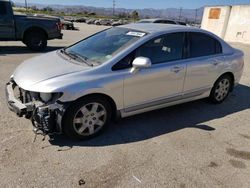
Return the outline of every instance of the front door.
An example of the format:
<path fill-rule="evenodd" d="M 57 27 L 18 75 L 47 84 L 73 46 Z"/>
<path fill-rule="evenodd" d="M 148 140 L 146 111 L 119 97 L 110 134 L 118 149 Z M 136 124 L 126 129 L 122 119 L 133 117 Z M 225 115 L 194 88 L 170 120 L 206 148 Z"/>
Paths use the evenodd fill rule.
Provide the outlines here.
<path fill-rule="evenodd" d="M 142 108 L 150 107 L 175 100 L 179 100 L 182 94 L 185 75 L 186 69 L 186 63 L 183 59 L 184 33 L 173 33 L 158 37 L 148 42 L 135 51 L 136 57 L 147 57 L 152 61 L 152 66 L 146 69 L 142 69 L 136 73 L 129 73 L 125 76 L 124 83 L 124 103 L 125 111 L 131 111 L 138 110 Z"/>
<path fill-rule="evenodd" d="M 14 39 L 15 37 L 15 29 L 14 25 L 13 14 L 11 8 L 9 7 L 9 3 L 11 2 L 5 1 L 1 2 L 0 3 L 0 40 L 9 39 Z"/>

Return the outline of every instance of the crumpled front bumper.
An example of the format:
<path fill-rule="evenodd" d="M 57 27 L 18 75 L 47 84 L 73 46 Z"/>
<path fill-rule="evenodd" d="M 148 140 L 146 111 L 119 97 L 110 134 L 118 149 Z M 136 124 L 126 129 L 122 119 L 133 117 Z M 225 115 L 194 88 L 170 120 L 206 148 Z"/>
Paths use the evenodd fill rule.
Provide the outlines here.
<path fill-rule="evenodd" d="M 40 131 L 44 134 L 58 133 L 62 133 L 62 129 L 61 124 L 63 115 L 66 109 L 67 104 L 57 104 L 59 103 L 51 104 L 45 104 L 41 103 L 41 102 L 37 104 L 33 102 L 32 101 L 24 104 L 22 101 L 16 98 L 14 93 L 14 89 L 17 85 L 12 81 L 11 81 L 6 84 L 6 94 L 7 104 L 10 110 L 16 114 L 20 117 L 25 117 L 31 120 L 36 131 Z"/>
<path fill-rule="evenodd" d="M 17 114 L 20 118 L 21 117 L 27 114 L 27 106 L 22 103 L 17 99 L 15 98 L 14 93 L 14 83 L 12 82 L 8 82 L 6 85 L 6 92 L 7 104 L 10 110 Z"/>

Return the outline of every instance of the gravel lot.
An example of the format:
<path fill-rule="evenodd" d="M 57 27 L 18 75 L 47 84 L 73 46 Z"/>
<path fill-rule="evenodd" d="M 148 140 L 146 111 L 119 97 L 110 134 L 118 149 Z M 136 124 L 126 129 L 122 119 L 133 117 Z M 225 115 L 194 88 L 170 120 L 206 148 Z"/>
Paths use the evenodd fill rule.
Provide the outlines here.
<path fill-rule="evenodd" d="M 19 118 L 9 111 L 5 103 L 4 87 L 15 68 L 24 60 L 40 54 L 30 52 L 21 42 L 0 42 L 0 149 L 0 187 L 137 187 L 221 187 L 250 187 L 250 85 L 250 46 L 245 46 L 238 44 L 233 45 L 245 51 L 245 70 L 241 83 L 224 103 L 220 105 L 212 105 L 203 100 L 163 109 L 124 119 L 117 124 L 112 124 L 106 132 L 97 138 L 87 141 L 76 143 L 67 140 L 62 136 L 57 136 L 53 141 L 47 138 L 43 141 L 42 137 L 38 136 L 35 143 L 31 124 L 28 120 Z M 64 40 L 56 40 L 50 41 L 48 51 L 54 50 L 71 44 L 93 33 L 106 28 L 99 26 L 88 26 L 84 24 L 77 24 L 81 31 L 64 31 Z M 81 179 L 82 185 L 78 185 Z"/>

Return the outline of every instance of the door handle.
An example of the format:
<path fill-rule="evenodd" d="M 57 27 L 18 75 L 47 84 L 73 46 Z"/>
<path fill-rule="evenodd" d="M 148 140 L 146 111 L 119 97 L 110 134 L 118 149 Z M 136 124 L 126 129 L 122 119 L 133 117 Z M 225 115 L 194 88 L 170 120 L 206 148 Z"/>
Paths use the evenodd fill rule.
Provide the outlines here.
<path fill-rule="evenodd" d="M 179 66 L 175 66 L 171 68 L 171 71 L 177 73 L 179 72 L 184 68 Z"/>

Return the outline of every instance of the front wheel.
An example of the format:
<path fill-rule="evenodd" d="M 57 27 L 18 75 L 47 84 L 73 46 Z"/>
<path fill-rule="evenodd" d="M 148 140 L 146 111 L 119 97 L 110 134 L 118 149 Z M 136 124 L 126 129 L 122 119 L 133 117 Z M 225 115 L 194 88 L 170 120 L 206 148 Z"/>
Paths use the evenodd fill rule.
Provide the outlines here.
<path fill-rule="evenodd" d="M 103 131 L 110 122 L 111 119 L 111 115 L 112 111 L 111 106 L 105 99 L 94 97 L 89 97 L 91 98 L 82 99 L 75 102 L 67 111 L 64 118 L 63 126 L 64 132 L 66 135 L 72 139 L 77 140 L 83 140 L 91 138 L 98 135 L 99 134 Z"/>
<path fill-rule="evenodd" d="M 223 75 L 225 76 L 220 77 L 216 82 L 213 87 L 211 92 L 209 98 L 211 102 L 217 104 L 221 103 L 227 98 L 229 94 L 233 84 L 232 82 L 233 82 L 231 77 L 227 75 Z"/>

